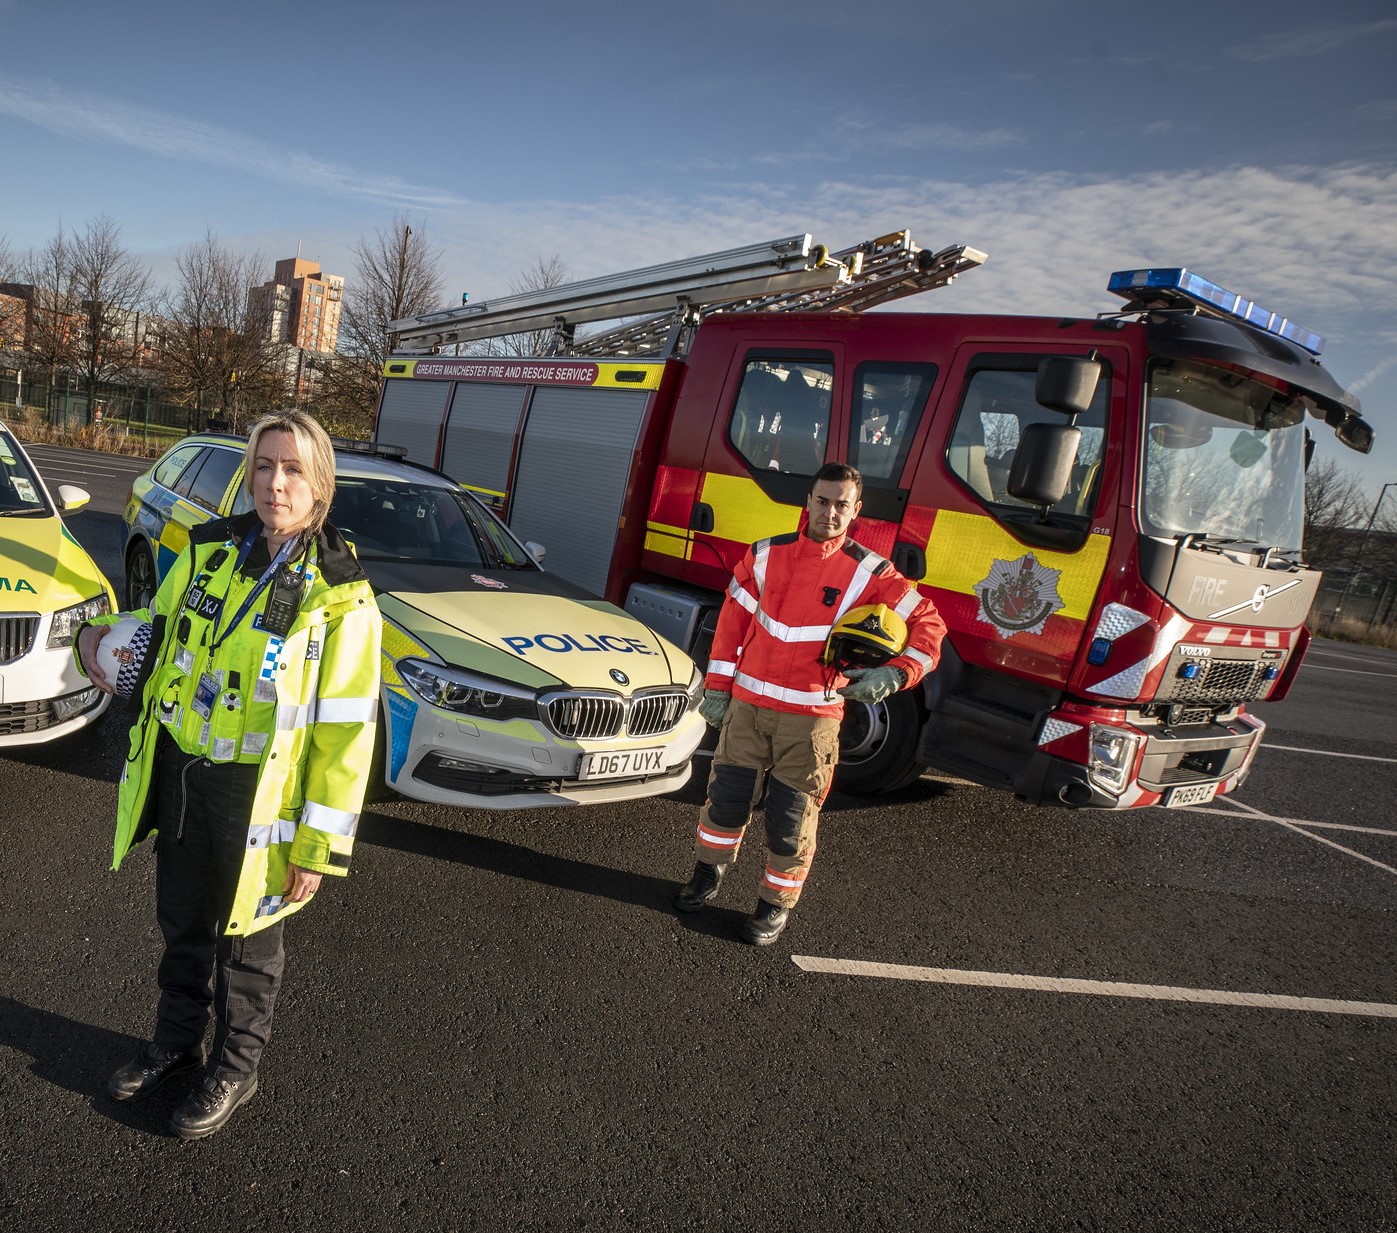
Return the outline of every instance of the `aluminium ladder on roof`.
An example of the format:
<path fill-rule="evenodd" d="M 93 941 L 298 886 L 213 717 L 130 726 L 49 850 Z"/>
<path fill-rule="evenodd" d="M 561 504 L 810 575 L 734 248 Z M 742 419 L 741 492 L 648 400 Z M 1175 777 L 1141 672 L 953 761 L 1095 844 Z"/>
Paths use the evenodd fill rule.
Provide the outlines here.
<path fill-rule="evenodd" d="M 540 330 L 554 330 L 554 353 L 590 355 L 674 352 L 704 314 L 717 311 L 853 311 L 950 282 L 957 274 L 984 262 L 985 254 L 961 245 L 933 254 L 914 245 L 905 230 L 831 254 L 805 234 L 668 263 L 420 315 L 391 323 L 394 354 L 433 354 L 448 346 Z M 602 335 L 573 341 L 576 325 L 638 316 L 643 319 Z"/>

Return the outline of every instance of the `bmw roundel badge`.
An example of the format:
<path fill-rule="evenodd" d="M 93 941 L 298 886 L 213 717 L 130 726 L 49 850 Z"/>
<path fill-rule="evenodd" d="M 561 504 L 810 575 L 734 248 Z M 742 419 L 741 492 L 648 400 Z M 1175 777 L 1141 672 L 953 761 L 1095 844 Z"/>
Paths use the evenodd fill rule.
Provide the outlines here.
<path fill-rule="evenodd" d="M 614 668 L 609 671 L 610 678 L 616 683 L 623 686 L 629 684 L 629 677 L 623 671 Z"/>

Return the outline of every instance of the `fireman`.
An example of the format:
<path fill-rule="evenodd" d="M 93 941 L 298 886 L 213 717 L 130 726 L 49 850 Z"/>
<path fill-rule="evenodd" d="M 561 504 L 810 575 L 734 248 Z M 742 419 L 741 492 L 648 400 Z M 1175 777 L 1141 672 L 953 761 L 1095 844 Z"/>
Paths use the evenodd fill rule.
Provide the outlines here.
<path fill-rule="evenodd" d="M 323 428 L 302 411 L 273 412 L 252 428 L 246 451 L 246 482 L 255 510 L 198 526 L 153 599 L 150 662 L 119 795 L 113 869 L 136 843 L 155 833 L 157 918 L 164 942 L 154 1040 L 109 1078 L 107 1090 L 115 1100 L 141 1099 L 176 1073 L 201 1070 L 196 1087 L 172 1115 L 170 1129 L 183 1140 L 215 1134 L 254 1093 L 283 969 L 282 923 L 311 899 L 325 875 L 345 875 L 375 745 L 381 621 L 369 582 L 341 534 L 325 520 L 335 488 L 333 447 Z M 85 672 L 106 692 L 113 688 L 95 655 L 109 617 L 82 628 L 75 647 Z M 211 1010 L 216 1024 L 208 1060 L 202 1042 Z"/>
<path fill-rule="evenodd" d="M 756 910 L 742 928 L 742 938 L 755 945 L 768 945 L 782 933 L 804 885 L 815 851 L 819 810 L 829 790 L 838 755 L 838 734 L 845 700 L 874 704 L 915 683 L 936 666 L 945 626 L 935 607 L 886 561 L 846 536 L 861 507 L 862 477 L 853 466 L 830 462 L 814 475 L 804 531 L 754 543 L 738 565 L 719 615 L 700 711 L 720 731 L 705 803 L 697 825 L 695 870 L 675 900 L 676 910 L 694 913 L 712 902 L 740 847 L 750 814 L 763 807 L 768 855 Z M 822 662 L 832 630 L 856 606 L 883 604 L 906 623 L 907 645 L 878 667 L 840 669 Z"/>

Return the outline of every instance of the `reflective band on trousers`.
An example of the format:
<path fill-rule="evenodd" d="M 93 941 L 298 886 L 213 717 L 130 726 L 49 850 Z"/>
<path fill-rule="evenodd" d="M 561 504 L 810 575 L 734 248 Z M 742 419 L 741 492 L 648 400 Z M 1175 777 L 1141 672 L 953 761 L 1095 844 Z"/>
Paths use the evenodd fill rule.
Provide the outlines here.
<path fill-rule="evenodd" d="M 740 832 L 734 835 L 719 835 L 704 829 L 701 824 L 697 829 L 697 836 L 700 842 L 716 847 L 734 847 L 741 843 L 743 836 Z"/>
<path fill-rule="evenodd" d="M 786 889 L 800 889 L 803 885 L 806 871 L 800 871 L 798 876 L 784 875 L 776 872 L 768 866 L 765 870 L 764 880 L 774 886 Z"/>

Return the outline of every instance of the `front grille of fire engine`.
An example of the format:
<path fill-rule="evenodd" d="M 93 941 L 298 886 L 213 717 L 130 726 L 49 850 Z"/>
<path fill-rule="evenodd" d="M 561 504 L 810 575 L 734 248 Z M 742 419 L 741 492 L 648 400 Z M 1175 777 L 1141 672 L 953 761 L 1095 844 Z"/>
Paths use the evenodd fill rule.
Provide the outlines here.
<path fill-rule="evenodd" d="M 32 647 L 39 623 L 39 616 L 11 616 L 0 619 L 0 663 L 11 663 L 28 653 Z"/>
<path fill-rule="evenodd" d="M 1195 679 L 1189 680 L 1176 676 L 1165 681 L 1158 699 L 1198 703 L 1234 703 L 1263 698 L 1269 693 L 1273 683 L 1266 675 L 1268 669 L 1278 665 L 1276 660 L 1254 659 L 1239 660 L 1211 658 L 1194 661 L 1202 664 L 1203 669 Z"/>
<path fill-rule="evenodd" d="M 688 709 L 689 699 L 683 690 L 663 690 L 639 695 L 627 701 L 613 695 L 597 694 L 559 694 L 545 698 L 545 711 L 549 724 L 558 735 L 570 739 L 607 739 L 624 733 L 633 737 L 651 737 L 667 733 L 677 725 Z"/>

